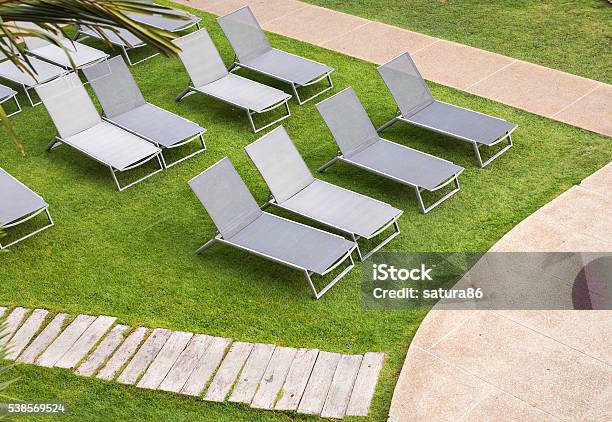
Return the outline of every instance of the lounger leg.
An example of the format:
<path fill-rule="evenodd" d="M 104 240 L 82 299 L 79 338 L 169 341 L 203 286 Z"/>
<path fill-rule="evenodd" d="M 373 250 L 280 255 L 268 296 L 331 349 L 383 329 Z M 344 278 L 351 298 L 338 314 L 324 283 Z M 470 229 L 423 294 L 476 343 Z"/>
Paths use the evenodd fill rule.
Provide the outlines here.
<path fill-rule="evenodd" d="M 29 89 L 24 85 L 22 85 L 25 94 L 28 99 L 28 100 L 32 107 L 34 107 L 42 103 L 42 101 L 37 101 L 39 102 L 34 103 L 31 96 L 30 97 Z"/>
<path fill-rule="evenodd" d="M 397 219 L 394 219 L 390 224 L 394 229 L 393 233 L 379 244 L 369 251 L 364 254 L 362 254 L 361 250 L 358 243 L 359 236 L 354 235 L 356 234 L 351 234 L 353 240 L 357 246 L 356 247 L 357 253 L 360 261 L 362 262 L 369 258 L 373 254 L 379 250 L 387 244 L 401 233 Z M 389 226 L 388 224 L 382 231 L 386 230 Z"/>
<path fill-rule="evenodd" d="M 316 170 L 320 173 L 322 173 L 328 168 L 334 164 L 339 160 L 339 157 L 336 156 L 331 160 Z"/>
<path fill-rule="evenodd" d="M 505 137 L 508 141 L 507 145 L 492 156 L 490 158 L 483 162 L 480 152 L 480 147 L 477 143 L 473 143 L 473 145 L 476 155 L 479 164 L 482 169 L 489 164 L 501 155 L 506 151 L 513 146 L 512 137 L 510 133 L 507 133 Z"/>
<path fill-rule="evenodd" d="M 431 206 L 425 207 L 421 194 L 421 188 L 417 187 L 414 187 L 417 197 L 419 204 L 420 209 L 423 214 L 427 213 L 455 194 L 460 190 L 459 179 L 458 181 L 458 176 L 455 175 L 453 179 L 452 179 L 454 183 L 455 187 L 454 189 L 435 202 Z"/>
<path fill-rule="evenodd" d="M 138 163 L 138 165 L 127 168 L 124 171 L 130 170 L 144 164 L 154 158 L 156 158 L 158 162 L 160 168 L 146 175 L 139 179 L 124 186 L 121 186 L 117 179 L 116 174 L 117 170 L 116 170 L 109 166 L 111 173 L 119 192 L 120 192 L 139 183 L 152 176 L 164 170 L 164 165 L 161 156 L 161 152 L 154 156 L 149 158 L 142 162 Z"/>
<path fill-rule="evenodd" d="M 326 77 L 328 86 L 324 89 L 320 91 L 308 98 L 304 100 L 301 99 L 298 92 L 298 87 L 295 83 L 291 83 L 292 89 L 296 99 L 299 105 L 302 105 L 317 97 L 330 90 L 334 88 L 333 82 L 331 78 L 331 74 L 329 73 L 324 76 Z M 322 79 L 319 79 L 313 82 L 303 86 L 311 85 L 320 81 Z"/>
<path fill-rule="evenodd" d="M 275 106 L 259 112 L 252 111 L 247 109 L 246 112 L 251 126 L 254 132 L 257 133 L 280 122 L 281 121 L 286 119 L 291 116 L 291 112 L 288 103 L 288 99 L 283 103 L 279 104 Z M 255 114 L 261 114 L 272 110 L 278 107 L 284 104 L 286 110 L 286 114 L 272 122 L 269 123 L 259 128 L 256 128 L 252 116 Z"/>
<path fill-rule="evenodd" d="M 3 245 L 0 242 L 0 251 L 14 245 L 51 227 L 54 226 L 54 222 L 48 209 L 47 207 L 39 211 L 34 214 L 29 216 L 18 223 L 12 225 L 17 225 L 22 223 L 34 217 L 44 210 L 47 216 L 48 220 L 48 224 L 22 237 L 7 244 Z"/>
<path fill-rule="evenodd" d="M 212 238 L 214 239 L 211 239 L 204 244 L 195 251 L 195 254 L 199 254 L 203 251 L 211 246 L 215 243 L 217 239 L 216 238 Z"/>
<path fill-rule="evenodd" d="M 21 106 L 18 100 L 16 94 L 13 98 L 14 101 L 16 105 L 17 109 L 17 110 L 7 115 L 7 117 L 10 117 L 17 114 L 21 112 L 22 110 Z"/>
<path fill-rule="evenodd" d="M 228 71 L 228 72 L 232 72 L 240 68 L 239 62 L 238 62 L 236 57 L 235 56 L 233 63 L 229 66 Z"/>
<path fill-rule="evenodd" d="M 179 102 L 185 97 L 192 94 L 193 92 L 191 87 L 188 87 L 176 97 L 176 101 Z"/>
<path fill-rule="evenodd" d="M 62 142 L 56 137 L 54 137 L 51 142 L 50 142 L 46 148 L 46 151 L 49 152 L 53 149 L 60 145 L 61 145 Z"/>
<path fill-rule="evenodd" d="M 304 270 L 305 275 L 309 286 L 312 292 L 314 298 L 318 300 L 320 298 L 332 287 L 339 281 L 349 272 L 353 269 L 355 264 L 351 253 L 348 256 L 349 265 L 337 276 L 329 283 L 319 291 L 317 291 L 314 285 L 311 277 L 313 273 L 307 270 Z"/>
<path fill-rule="evenodd" d="M 395 117 L 377 129 L 377 133 L 381 133 L 389 127 L 391 126 L 399 120 L 399 117 Z"/>
<path fill-rule="evenodd" d="M 200 135 L 194 137 L 171 148 L 167 148 L 162 150 L 161 159 L 165 169 L 169 168 L 186 160 L 202 152 L 206 151 L 206 145 L 202 133 L 198 134 Z M 196 140 L 200 141 L 201 146 L 198 150 L 191 153 L 187 155 L 168 164 L 167 163 L 163 154 L 167 149 L 171 149 L 189 144 Z"/>

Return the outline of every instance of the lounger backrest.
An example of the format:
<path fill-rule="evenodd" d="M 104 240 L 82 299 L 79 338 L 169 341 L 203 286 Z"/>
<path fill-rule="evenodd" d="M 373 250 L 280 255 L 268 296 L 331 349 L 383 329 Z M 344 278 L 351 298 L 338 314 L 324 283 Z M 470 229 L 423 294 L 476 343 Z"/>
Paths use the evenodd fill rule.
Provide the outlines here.
<path fill-rule="evenodd" d="M 192 179 L 188 183 L 209 214 L 223 238 L 229 239 L 260 216 L 262 212 L 249 190 L 233 166 L 230 160 L 226 157 Z"/>
<path fill-rule="evenodd" d="M 105 115 L 109 118 L 119 115 L 134 109 L 146 103 L 144 98 L 122 57 L 118 56 L 85 68 L 84 67 L 83 71 L 101 104 Z"/>
<path fill-rule="evenodd" d="M 217 19 L 218 22 L 233 48 L 240 62 L 245 62 L 272 49 L 266 37 L 266 36 L 249 7 L 245 6 L 231 13 Z"/>
<path fill-rule="evenodd" d="M 199 87 L 219 79 L 227 75 L 228 71 L 220 55 L 206 29 L 201 29 L 172 41 L 182 50 L 178 54 L 195 87 Z"/>
<path fill-rule="evenodd" d="M 280 126 L 244 148 L 264 179 L 276 201 L 282 203 L 300 191 L 315 180 L 283 126 Z"/>
<path fill-rule="evenodd" d="M 347 158 L 380 140 L 378 134 L 352 87 L 350 87 L 317 104 L 316 107 L 326 123 L 343 155 Z"/>
<path fill-rule="evenodd" d="M 72 73 L 38 86 L 35 89 L 52 119 L 60 136 L 64 138 L 74 135 L 92 127 L 101 122 L 101 118 L 77 74 Z"/>
<path fill-rule="evenodd" d="M 409 117 L 422 109 L 434 101 L 430 91 L 412 59 L 408 53 L 405 53 L 379 67 L 378 71 L 396 102 L 400 111 L 404 117 Z"/>

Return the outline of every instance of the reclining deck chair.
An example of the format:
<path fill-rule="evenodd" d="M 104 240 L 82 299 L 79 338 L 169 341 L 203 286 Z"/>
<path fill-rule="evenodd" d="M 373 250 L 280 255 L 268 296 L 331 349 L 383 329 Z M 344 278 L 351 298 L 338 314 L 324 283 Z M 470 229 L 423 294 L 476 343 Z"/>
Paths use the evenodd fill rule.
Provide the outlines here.
<path fill-rule="evenodd" d="M 422 214 L 428 212 L 460 190 L 458 177 L 465 169 L 451 162 L 384 139 L 380 138 L 353 89 L 349 87 L 337 94 L 315 105 L 332 134 L 340 150 L 339 155 L 317 170 L 322 172 L 337 161 L 345 162 L 411 187 L 415 190 Z M 454 189 L 428 207 L 424 205 L 421 193 L 425 191 L 434 192 L 446 186 L 454 181 Z"/>
<path fill-rule="evenodd" d="M 159 53 L 154 53 L 134 62 L 130 56 L 129 52 L 147 46 L 147 44 L 135 35 L 126 29 L 117 27 L 109 28 L 94 28 L 87 26 L 78 26 L 77 41 L 81 41 L 91 37 L 104 42 L 107 42 L 120 49 L 124 57 L 130 66 L 136 65 L 159 55 Z"/>
<path fill-rule="evenodd" d="M 126 15 L 137 22 L 170 32 L 180 32 L 186 30 L 195 26 L 199 30 L 201 18 L 182 10 L 170 8 L 158 5 L 152 1 L 144 0 L 142 2 L 161 7 L 160 10 L 163 14 L 159 13 L 145 14 L 129 12 Z"/>
<path fill-rule="evenodd" d="M 218 229 L 218 234 L 195 252 L 199 253 L 217 241 L 298 270 L 303 272 L 314 297 L 318 299 L 322 296 L 354 267 L 352 252 L 356 247 L 354 243 L 339 236 L 262 211 L 228 158 L 224 158 L 188 182 L 191 188 L 199 199 Z M 312 281 L 312 275 L 324 276 L 339 267 L 343 263 L 347 263 L 347 267 L 322 289 L 317 290 Z"/>
<path fill-rule="evenodd" d="M 379 67 L 378 71 L 395 100 L 398 107 L 398 115 L 378 129 L 380 133 L 398 120 L 464 141 L 472 143 L 479 165 L 484 167 L 512 147 L 512 132 L 516 129 L 517 125 L 498 118 L 442 102 L 434 99 L 425 82 L 408 53 L 405 53 Z M 480 151 L 481 146 L 492 147 L 504 141 L 508 143 L 484 162 Z"/>
<path fill-rule="evenodd" d="M 0 78 L 21 86 L 28 100 L 33 107 L 41 103 L 40 101 L 34 103 L 29 91 L 33 89 L 38 85 L 64 75 L 68 71 L 61 67 L 35 57 L 28 57 L 29 62 L 34 71 L 33 75 L 21 69 L 9 59 L 0 53 L 0 59 L 5 59 L 0 62 Z M 15 54 L 15 59 L 24 63 L 24 59 Z"/>
<path fill-rule="evenodd" d="M 356 245 L 359 258 L 362 262 L 401 233 L 397 221 L 403 212 L 385 203 L 360 194 L 314 178 L 284 128 L 280 126 L 249 145 L 245 149 L 269 187 L 273 198 L 265 205 L 273 205 L 349 234 Z M 393 225 L 393 233 L 368 252 L 362 253 L 358 242 L 360 238 L 371 239 L 381 234 Z"/>
<path fill-rule="evenodd" d="M 252 129 L 256 133 L 277 123 L 290 116 L 290 111 L 288 103 L 291 96 L 279 90 L 228 72 L 220 55 L 206 29 L 202 29 L 172 41 L 182 49 L 178 55 L 191 79 L 191 85 L 180 94 L 175 100 L 179 101 L 186 96 L 198 92 L 236 106 L 246 111 Z M 259 128 L 254 125 L 253 115 L 267 112 L 284 105 L 286 109 L 286 114 L 278 119 Z"/>
<path fill-rule="evenodd" d="M 36 90 L 55 125 L 58 133 L 47 148 L 48 151 L 61 144 L 66 144 L 109 168 L 118 190 L 121 191 L 163 170 L 163 164 L 160 158 L 161 150 L 147 141 L 109 122 L 102 120 L 79 78 L 74 72 L 39 86 Z M 145 176 L 124 186 L 120 185 L 116 177 L 116 173 L 130 170 L 140 166 L 153 159 L 157 159 L 160 168 Z"/>
<path fill-rule="evenodd" d="M 0 104 L 3 104 L 9 100 L 13 99 L 16 105 L 17 110 L 7 114 L 7 118 L 8 117 L 12 116 L 18 113 L 22 110 L 17 98 L 17 92 L 10 88 L 0 84 Z"/>
<path fill-rule="evenodd" d="M 73 69 L 70 59 L 74 62 L 74 66 L 79 69 L 107 59 L 109 55 L 97 49 L 69 39 L 65 37 L 61 34 L 52 34 L 51 36 L 58 38 L 64 49 L 44 39 L 33 37 L 24 37 L 27 53 L 59 66 L 69 71 Z M 45 32 L 42 28 L 29 22 L 19 22 L 18 26 L 37 30 Z"/>
<path fill-rule="evenodd" d="M 7 244 L 3 245 L 0 237 L 0 250 L 7 248 L 48 228 L 54 225 L 52 218 L 48 209 L 48 204 L 38 195 L 3 169 L 0 168 L 0 200 L 0 229 L 5 229 L 17 226 L 35 217 L 42 212 L 46 213 L 49 223 L 43 227 L 21 237 Z"/>
<path fill-rule="evenodd" d="M 301 105 L 332 89 L 333 85 L 331 74 L 335 69 L 324 64 L 272 48 L 249 6 L 245 6 L 235 11 L 219 18 L 217 21 L 234 49 L 236 57 L 231 69 L 245 68 L 284 82 L 290 84 L 297 101 Z M 328 87 L 304 100 L 299 97 L 298 88 L 310 86 L 327 79 Z"/>
<path fill-rule="evenodd" d="M 85 75 L 102 106 L 105 115 L 104 119 L 118 126 L 143 138 L 162 149 L 161 159 L 166 169 L 206 150 L 203 135 L 207 130 L 198 125 L 175 114 L 147 102 L 143 96 L 121 56 L 117 56 L 111 59 L 83 69 Z M 196 141 L 201 143 L 201 148 L 169 164 L 164 156 L 164 151 L 181 147 Z"/>

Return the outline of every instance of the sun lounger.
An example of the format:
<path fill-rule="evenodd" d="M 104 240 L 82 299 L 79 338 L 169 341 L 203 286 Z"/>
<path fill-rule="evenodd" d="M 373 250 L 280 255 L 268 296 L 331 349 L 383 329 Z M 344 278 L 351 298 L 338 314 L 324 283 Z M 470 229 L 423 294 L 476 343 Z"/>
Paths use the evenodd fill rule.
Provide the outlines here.
<path fill-rule="evenodd" d="M 155 13 L 150 14 L 130 13 L 126 13 L 127 16 L 136 21 L 153 27 L 171 32 L 180 32 L 191 28 L 195 26 L 198 29 L 200 29 L 199 23 L 201 18 L 179 9 L 172 9 L 164 8 L 163 11 L 164 15 Z M 143 1 L 155 5 L 155 3 L 150 1 Z"/>
<path fill-rule="evenodd" d="M 217 20 L 233 48 L 237 57 L 231 69 L 245 68 L 287 83 L 291 85 L 296 100 L 301 105 L 332 89 L 333 85 L 331 74 L 334 70 L 333 68 L 315 61 L 272 48 L 255 17 L 247 5 L 235 11 L 219 18 Z M 302 101 L 297 89 L 313 85 L 326 79 L 328 87 Z"/>
<path fill-rule="evenodd" d="M 0 200 L 0 229 L 6 230 L 6 229 L 17 226 L 35 217 L 44 211 L 48 219 L 48 224 L 7 244 L 2 244 L 2 238 L 0 238 L 0 250 L 7 248 L 48 228 L 54 225 L 51 215 L 48 209 L 49 205 L 38 195 L 3 169 L 0 168 Z"/>
<path fill-rule="evenodd" d="M 279 90 L 240 76 L 229 73 L 211 38 L 205 28 L 172 41 L 183 50 L 178 54 L 191 79 L 191 85 L 177 97 L 177 101 L 193 93 L 198 92 L 231 104 L 246 111 L 252 129 L 256 133 L 281 121 L 290 116 L 290 112 L 288 102 L 291 96 Z M 258 128 L 254 125 L 253 116 L 273 110 L 284 105 L 286 109 L 286 114 L 274 121 Z"/>
<path fill-rule="evenodd" d="M 42 102 L 34 102 L 29 92 L 38 85 L 49 81 L 66 74 L 66 69 L 35 57 L 29 57 L 29 63 L 35 72 L 30 74 L 23 70 L 3 55 L 0 55 L 0 59 L 5 59 L 0 62 L 0 78 L 20 86 L 23 90 L 31 105 L 36 106 Z M 23 58 L 16 56 L 16 59 L 23 63 Z"/>
<path fill-rule="evenodd" d="M 284 128 L 280 126 L 246 147 L 245 149 L 269 187 L 273 198 L 267 203 L 292 212 L 348 234 L 357 245 L 358 256 L 363 261 L 388 243 L 400 233 L 397 220 L 403 212 L 385 203 L 326 182 L 314 178 Z M 358 243 L 361 238 L 370 240 L 393 227 L 393 233 L 368 252 L 362 253 Z"/>
<path fill-rule="evenodd" d="M 9 100 L 13 99 L 16 105 L 17 110 L 7 114 L 7 118 L 18 113 L 21 111 L 21 107 L 17 99 L 17 92 L 10 88 L 0 84 L 0 104 L 4 104 Z"/>
<path fill-rule="evenodd" d="M 72 70 L 73 66 L 69 58 L 71 58 L 77 70 L 84 67 L 107 59 L 109 55 L 99 50 L 69 39 L 60 34 L 52 34 L 51 36 L 57 38 L 64 48 L 62 48 L 42 38 L 30 37 L 24 37 L 27 53 L 59 66 L 67 70 Z M 36 25 L 28 22 L 19 22 L 18 26 L 43 31 L 43 29 Z"/>
<path fill-rule="evenodd" d="M 271 214 L 262 211 L 229 160 L 225 158 L 189 181 L 189 185 L 201 202 L 218 229 L 218 234 L 196 251 L 199 253 L 216 242 L 220 242 L 301 271 L 303 272 L 314 297 L 318 299 L 351 270 L 354 266 L 352 252 L 356 247 L 355 243 L 336 235 Z M 315 275 L 324 276 L 337 268 L 344 263 L 348 264 L 346 268 L 322 289 L 317 290 L 311 278 Z"/>
<path fill-rule="evenodd" d="M 353 89 L 350 87 L 316 105 L 333 136 L 340 150 L 339 155 L 319 169 L 320 173 L 338 161 L 345 162 L 414 188 L 422 213 L 428 212 L 460 190 L 458 177 L 465 169 L 449 161 L 380 138 Z M 441 189 L 453 182 L 455 188 L 426 208 L 422 196 L 423 191 L 433 192 Z"/>
<path fill-rule="evenodd" d="M 154 53 L 134 62 L 130 56 L 129 52 L 141 48 L 146 47 L 146 43 L 126 29 L 122 28 L 94 28 L 87 26 L 79 26 L 78 31 L 77 38 L 79 42 L 90 37 L 105 42 L 109 42 L 114 46 L 119 48 L 129 65 L 132 66 L 143 62 L 160 54 L 158 53 Z"/>
<path fill-rule="evenodd" d="M 162 149 L 162 159 L 164 167 L 168 168 L 206 150 L 203 135 L 207 130 L 198 125 L 175 114 L 154 105 L 146 101 L 122 58 L 118 56 L 84 69 L 84 73 L 101 104 L 105 115 L 104 119 L 118 126 L 143 138 Z M 200 142 L 201 148 L 181 158 L 169 163 L 164 155 L 165 151 L 189 145 L 193 142 Z"/>
<path fill-rule="evenodd" d="M 395 100 L 398 107 L 398 115 L 377 130 L 381 132 L 397 121 L 401 121 L 464 141 L 472 143 L 479 165 L 484 167 L 512 147 L 512 132 L 516 129 L 517 125 L 495 117 L 439 101 L 434 99 L 425 82 L 408 53 L 405 53 L 378 68 L 378 71 Z M 480 147 L 492 147 L 505 141 L 506 145 L 484 161 L 481 156 Z"/>
<path fill-rule="evenodd" d="M 70 146 L 87 156 L 101 163 L 109 168 L 119 192 L 163 170 L 163 166 L 160 156 L 161 150 L 147 141 L 109 122 L 102 120 L 79 78 L 74 72 L 63 77 L 46 83 L 37 87 L 36 91 L 44 104 L 56 127 L 58 134 L 47 147 L 48 151 L 62 143 Z M 116 173 L 128 171 L 140 166 L 156 158 L 160 168 L 139 179 L 124 186 L 120 186 Z"/>

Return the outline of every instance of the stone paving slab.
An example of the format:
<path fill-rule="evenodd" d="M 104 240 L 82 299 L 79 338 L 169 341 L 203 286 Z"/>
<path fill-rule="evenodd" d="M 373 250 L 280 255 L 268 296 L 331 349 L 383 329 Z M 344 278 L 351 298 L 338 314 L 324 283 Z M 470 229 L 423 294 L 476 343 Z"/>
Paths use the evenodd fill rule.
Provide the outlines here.
<path fill-rule="evenodd" d="M 126 325 L 116 324 L 116 317 L 79 315 L 64 327 L 68 314 L 58 314 L 49 318 L 49 310 L 41 309 L 30 310 L 18 307 L 12 310 L 16 361 L 73 370 L 76 375 L 135 385 L 139 388 L 154 389 L 199 397 L 204 400 L 220 402 L 240 402 L 259 409 L 288 410 L 339 419 L 347 415 L 367 416 L 384 358 L 384 353 L 367 353 L 363 355 L 352 355 L 324 352 L 314 349 L 300 349 L 261 343 L 235 342 L 226 338 L 158 328 L 151 330 L 144 327 L 132 328 Z M 15 322 L 24 320 L 21 327 Z"/>
<path fill-rule="evenodd" d="M 475 48 L 335 11 L 295 0 L 180 0 L 179 3 L 218 15 L 226 14 L 248 4 L 265 30 L 324 47 L 368 61 L 380 64 L 406 51 L 416 55 L 415 59 L 426 79 L 456 88 L 518 108 L 612 137 L 612 100 L 612 87 L 606 84 Z"/>
<path fill-rule="evenodd" d="M 5 329 L 0 332 L 0 345 L 6 344 L 16 332 L 22 322 L 29 311 L 27 308 L 19 307 L 15 307 L 6 318 L 6 325 Z"/>

